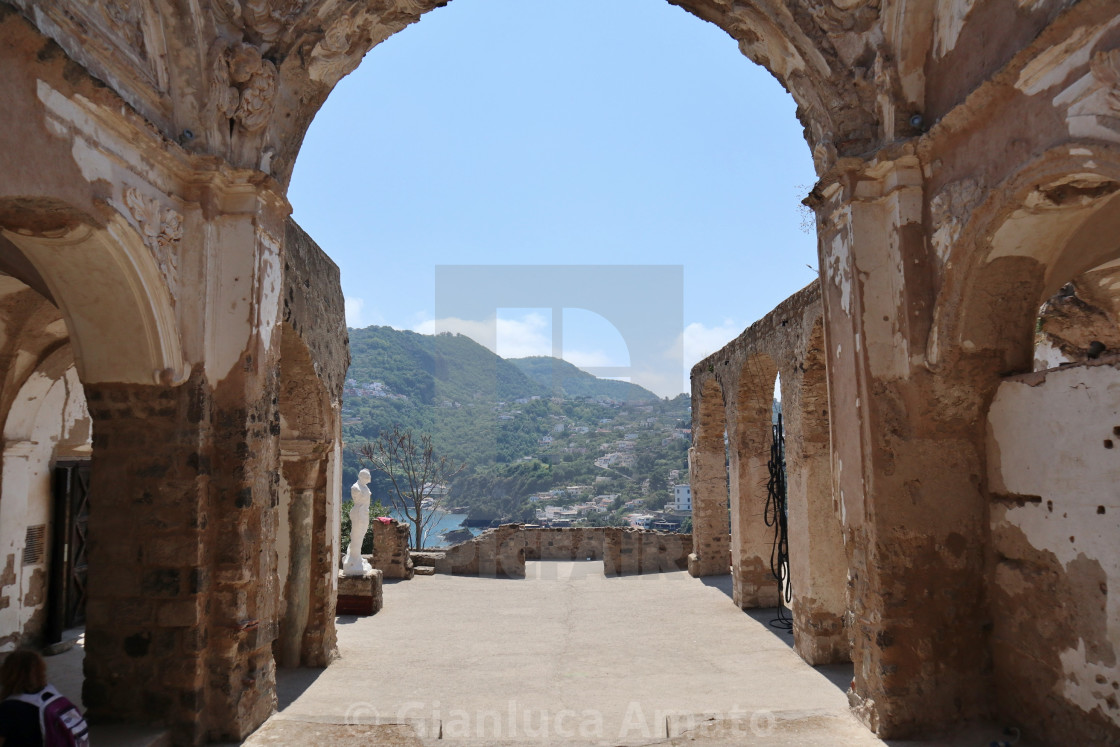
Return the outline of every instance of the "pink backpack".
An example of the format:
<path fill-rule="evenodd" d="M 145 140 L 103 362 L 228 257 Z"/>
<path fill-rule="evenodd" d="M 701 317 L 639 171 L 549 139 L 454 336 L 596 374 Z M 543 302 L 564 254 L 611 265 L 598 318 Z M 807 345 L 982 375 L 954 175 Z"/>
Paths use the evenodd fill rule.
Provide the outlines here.
<path fill-rule="evenodd" d="M 75 705 L 51 686 L 47 685 L 44 689 L 36 693 L 13 695 L 12 699 L 28 703 L 38 708 L 40 725 L 45 747 L 90 747 L 87 723 Z"/>

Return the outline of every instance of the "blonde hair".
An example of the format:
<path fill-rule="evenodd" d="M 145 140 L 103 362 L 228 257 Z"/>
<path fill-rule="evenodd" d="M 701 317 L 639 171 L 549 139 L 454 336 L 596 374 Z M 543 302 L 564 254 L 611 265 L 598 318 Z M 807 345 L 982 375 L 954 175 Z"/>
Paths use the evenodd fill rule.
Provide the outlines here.
<path fill-rule="evenodd" d="M 0 698 L 6 698 L 14 694 L 33 693 L 40 691 L 47 685 L 45 661 L 36 651 L 24 649 L 15 651 L 8 655 L 0 666 Z"/>

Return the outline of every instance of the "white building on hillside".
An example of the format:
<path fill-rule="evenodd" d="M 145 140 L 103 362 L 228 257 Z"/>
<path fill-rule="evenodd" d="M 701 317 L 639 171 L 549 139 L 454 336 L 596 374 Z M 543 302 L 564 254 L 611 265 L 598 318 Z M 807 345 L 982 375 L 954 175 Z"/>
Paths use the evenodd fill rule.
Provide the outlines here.
<path fill-rule="evenodd" d="M 692 508 L 691 497 L 691 488 L 689 484 L 678 484 L 674 486 L 674 499 L 672 510 L 679 512 L 691 512 Z"/>

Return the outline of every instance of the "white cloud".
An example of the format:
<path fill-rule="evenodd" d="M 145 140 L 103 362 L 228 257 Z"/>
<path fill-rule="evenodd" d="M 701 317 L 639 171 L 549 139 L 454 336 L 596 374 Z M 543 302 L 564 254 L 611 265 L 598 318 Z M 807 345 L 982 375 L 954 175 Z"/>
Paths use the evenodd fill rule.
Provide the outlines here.
<path fill-rule="evenodd" d="M 353 328 L 363 328 L 373 325 L 383 325 L 387 323 L 377 309 L 367 309 L 364 299 L 356 297 L 345 297 L 345 316 L 347 326 Z"/>
<path fill-rule="evenodd" d="M 608 367 L 625 366 L 626 362 L 621 362 L 614 360 L 604 352 L 599 350 L 588 351 L 574 350 L 565 350 L 563 356 L 564 360 L 582 369 Z"/>
<path fill-rule="evenodd" d="M 361 328 L 366 326 L 363 322 L 362 314 L 365 304 L 363 299 L 355 297 L 345 297 L 345 316 L 347 326 L 353 328 Z"/>
<path fill-rule="evenodd" d="M 740 334 L 746 326 L 729 319 L 725 319 L 720 325 L 708 326 L 699 322 L 694 322 L 686 326 L 673 351 L 680 350 L 683 345 L 683 368 L 680 391 L 688 392 L 691 390 L 690 377 L 691 368 L 702 359 L 718 350 Z M 661 384 L 667 391 L 676 388 L 671 382 L 666 381 Z"/>
<path fill-rule="evenodd" d="M 552 355 L 550 322 L 542 315 L 534 312 L 518 318 L 498 318 L 496 323 L 492 320 L 468 320 L 452 317 L 422 321 L 413 328 L 418 333 L 431 334 L 448 332 L 467 336 L 505 358 Z"/>
<path fill-rule="evenodd" d="M 686 326 L 683 335 L 684 362 L 686 367 L 686 371 L 706 356 L 717 351 L 745 330 L 745 325 L 737 323 L 730 319 L 725 319 L 722 324 L 710 327 L 698 322 L 694 322 Z"/>
<path fill-rule="evenodd" d="M 492 320 L 483 321 L 455 318 L 429 319 L 420 322 L 413 327 L 413 331 L 423 334 L 450 332 L 467 336 L 504 358 L 518 358 L 534 356 L 552 356 L 551 322 L 547 316 L 537 312 L 529 312 L 519 317 L 498 317 L 496 326 Z M 602 350 L 565 349 L 562 356 L 564 360 L 582 369 L 607 368 L 625 366 L 627 361 L 617 361 Z"/>

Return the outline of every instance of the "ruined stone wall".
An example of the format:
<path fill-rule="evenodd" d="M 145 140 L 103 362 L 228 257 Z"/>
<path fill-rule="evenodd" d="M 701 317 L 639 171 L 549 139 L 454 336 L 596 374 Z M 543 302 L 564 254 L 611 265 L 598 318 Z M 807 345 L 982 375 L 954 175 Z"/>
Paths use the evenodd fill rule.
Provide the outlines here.
<path fill-rule="evenodd" d="M 441 557 L 436 557 L 435 572 L 459 575 L 518 578 L 525 578 L 525 570 L 527 539 L 522 532 L 522 525 L 511 524 L 488 530 L 466 542 L 449 547 Z"/>
<path fill-rule="evenodd" d="M 392 519 L 387 524 L 374 517 L 369 524 L 372 535 L 373 553 L 367 557 L 373 568 L 381 570 L 385 579 L 411 579 L 414 575 L 414 566 L 409 550 L 411 525 Z"/>
<path fill-rule="evenodd" d="M 692 547 L 692 535 L 619 527 L 552 528 L 514 524 L 487 531 L 469 541 L 452 546 L 435 563 L 435 572 L 465 575 L 500 575 L 524 578 L 526 560 L 584 560 L 603 559 L 606 576 L 686 570 Z"/>
<path fill-rule="evenodd" d="M 286 220 L 283 251 L 284 283 L 281 332 L 280 435 L 283 468 L 280 489 L 280 530 L 277 542 L 283 613 L 276 647 L 277 659 L 283 666 L 324 666 L 336 655 L 334 617 L 339 549 L 339 459 L 341 391 L 349 361 L 348 340 L 338 268 L 298 225 L 290 219 Z"/>
<path fill-rule="evenodd" d="M 661 532 L 630 528 L 608 527 L 603 530 L 603 550 L 604 572 L 606 576 L 615 576 L 687 570 L 692 547 L 692 536 L 687 534 Z"/>
<path fill-rule="evenodd" d="M 772 441 L 772 404 L 779 375 L 786 444 L 790 571 L 795 647 L 806 660 L 815 664 L 846 660 L 850 654 L 844 622 L 846 615 L 846 567 L 839 513 L 832 494 L 829 454 L 829 407 L 825 368 L 820 286 L 816 282 L 791 297 L 719 351 L 699 362 L 692 370 L 694 450 L 693 463 L 704 467 L 692 474 L 694 515 L 706 515 L 709 494 L 716 494 L 717 503 L 728 479 L 731 504 L 731 567 L 734 602 L 743 608 L 776 606 L 780 592 L 770 566 L 775 531 L 763 521 L 767 502 L 768 463 Z M 694 518 L 696 536 L 712 531 Z M 726 432 L 728 456 L 725 461 L 723 428 Z"/>
<path fill-rule="evenodd" d="M 1120 492 L 1120 359 L 1012 377 L 1001 382 L 989 413 L 989 478 L 993 501 L 991 519 L 992 653 L 999 707 L 1035 732 L 1056 742 L 1104 744 L 1113 740 L 1120 724 L 1120 666 L 1114 649 L 1120 637 L 1120 606 L 1111 590 L 1120 587 Z"/>
<path fill-rule="evenodd" d="M 592 527 L 562 527 L 552 528 L 524 526 L 521 533 L 526 539 L 526 560 L 601 560 L 604 556 L 604 528 Z"/>

